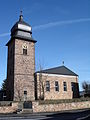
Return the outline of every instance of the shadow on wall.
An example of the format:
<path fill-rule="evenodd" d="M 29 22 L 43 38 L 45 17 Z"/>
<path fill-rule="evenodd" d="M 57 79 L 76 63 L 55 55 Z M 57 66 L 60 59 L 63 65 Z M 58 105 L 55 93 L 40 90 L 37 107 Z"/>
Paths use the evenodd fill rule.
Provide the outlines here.
<path fill-rule="evenodd" d="M 76 83 L 72 82 L 72 88 L 73 94 L 73 98 L 79 98 L 79 87 L 78 83 Z"/>
<path fill-rule="evenodd" d="M 0 90 L 0 101 L 6 101 L 6 91 L 4 90 Z"/>

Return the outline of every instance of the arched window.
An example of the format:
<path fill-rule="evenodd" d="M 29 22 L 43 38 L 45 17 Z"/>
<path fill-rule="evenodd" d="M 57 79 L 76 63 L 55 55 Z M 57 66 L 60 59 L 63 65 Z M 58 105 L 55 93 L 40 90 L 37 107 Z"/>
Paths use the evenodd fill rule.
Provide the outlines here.
<path fill-rule="evenodd" d="M 27 55 L 27 49 L 23 49 L 23 55 Z"/>

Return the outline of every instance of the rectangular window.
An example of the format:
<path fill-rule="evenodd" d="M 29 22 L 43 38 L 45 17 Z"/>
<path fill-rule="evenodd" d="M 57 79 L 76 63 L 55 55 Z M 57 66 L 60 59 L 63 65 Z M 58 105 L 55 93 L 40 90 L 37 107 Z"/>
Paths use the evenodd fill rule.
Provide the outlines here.
<path fill-rule="evenodd" d="M 27 55 L 27 49 L 23 49 L 23 55 Z"/>
<path fill-rule="evenodd" d="M 24 91 L 24 95 L 27 95 L 27 91 Z"/>
<path fill-rule="evenodd" d="M 58 81 L 55 81 L 55 91 L 59 91 L 59 86 Z"/>
<path fill-rule="evenodd" d="M 67 91 L 67 86 L 66 82 L 63 82 L 64 91 Z"/>
<path fill-rule="evenodd" d="M 50 91 L 50 82 L 48 81 L 46 81 L 46 91 Z"/>

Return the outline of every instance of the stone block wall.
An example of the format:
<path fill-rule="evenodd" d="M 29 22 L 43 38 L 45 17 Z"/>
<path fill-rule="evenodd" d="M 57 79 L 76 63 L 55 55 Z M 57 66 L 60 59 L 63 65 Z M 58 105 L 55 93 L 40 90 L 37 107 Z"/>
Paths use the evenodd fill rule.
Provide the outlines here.
<path fill-rule="evenodd" d="M 26 100 L 33 100 L 35 99 L 34 92 L 34 80 L 35 64 L 35 47 L 34 42 L 29 41 L 21 39 L 16 39 L 16 38 L 12 40 L 11 40 L 8 45 L 8 56 L 7 73 L 7 97 L 8 99 L 6 100 L 12 101 L 10 100 L 18 101 L 22 100 L 23 102 L 26 98 Z M 23 54 L 23 46 L 26 46 L 27 48 L 27 55 Z M 27 94 L 25 97 L 24 90 Z"/>
<path fill-rule="evenodd" d="M 56 112 L 61 111 L 70 110 L 83 109 L 90 108 L 90 101 L 87 101 L 83 102 L 79 102 L 67 103 L 53 104 L 39 104 L 39 102 L 35 102 L 31 103 L 33 104 L 33 111 L 34 113 L 39 112 Z"/>
<path fill-rule="evenodd" d="M 73 92 L 72 90 L 71 82 L 72 84 L 72 82 L 78 85 L 78 77 L 76 76 L 62 75 L 47 74 L 42 73 L 42 77 L 40 82 L 39 77 L 41 76 L 39 76 L 40 74 L 38 73 L 36 74 L 37 78 L 36 76 L 37 82 L 37 87 L 36 85 L 37 89 L 37 93 L 36 96 L 37 94 L 37 99 L 39 99 L 41 94 L 43 94 L 42 91 L 42 89 L 40 83 L 43 84 L 44 90 L 44 98 L 45 100 L 49 100 L 54 99 L 52 100 L 57 99 L 55 100 L 60 99 L 71 99 L 73 98 L 73 94 L 75 90 L 75 94 L 77 98 L 79 93 L 78 89 L 79 91 L 78 87 L 75 87 Z M 46 91 L 46 81 L 49 81 L 50 83 L 50 91 Z M 55 91 L 55 81 L 58 81 L 59 87 L 59 91 Z M 64 82 L 66 82 L 67 87 L 67 91 L 64 91 L 63 81 Z"/>
<path fill-rule="evenodd" d="M 19 100 L 19 97 L 23 102 L 25 98 L 27 100 L 32 100 L 36 99 L 34 97 L 34 80 L 35 64 L 35 47 L 33 42 L 23 40 L 17 39 L 15 39 L 15 61 L 14 66 L 15 64 L 14 71 L 14 99 L 15 101 Z M 27 47 L 27 55 L 23 55 L 23 45 L 26 45 Z M 25 97 L 24 95 L 24 91 L 28 91 L 27 92 L 26 98 L 23 97 Z"/>
<path fill-rule="evenodd" d="M 16 111 L 18 108 L 18 103 L 12 103 L 12 106 L 0 106 L 0 113 L 6 114 L 7 113 L 11 113 L 16 112 Z"/>
<path fill-rule="evenodd" d="M 24 91 L 27 91 L 27 100 L 34 100 L 34 80 L 35 64 L 35 47 L 33 42 L 32 42 L 18 39 L 14 39 L 10 41 L 8 45 L 8 54 L 7 71 L 7 100 L 13 100 L 18 101 L 20 96 L 23 96 L 20 99 L 24 100 Z M 27 55 L 23 55 L 23 45 L 26 44 L 27 46 Z"/>
<path fill-rule="evenodd" d="M 52 104 L 39 104 L 39 102 L 37 101 L 33 101 L 32 104 L 33 113 L 46 112 L 56 112 L 68 110 L 72 110 L 83 109 L 90 108 L 90 101 L 77 102 L 67 103 Z M 7 113 L 13 113 L 17 111 L 19 104 L 18 102 L 13 102 L 11 106 L 0 106 L 0 113 L 6 114 Z"/>

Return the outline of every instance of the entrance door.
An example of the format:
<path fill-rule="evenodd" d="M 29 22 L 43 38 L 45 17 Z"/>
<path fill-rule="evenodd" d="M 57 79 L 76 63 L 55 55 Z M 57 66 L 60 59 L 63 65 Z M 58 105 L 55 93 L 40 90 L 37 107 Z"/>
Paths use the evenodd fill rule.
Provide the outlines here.
<path fill-rule="evenodd" d="M 26 109 L 32 109 L 32 102 L 30 101 L 25 101 L 23 104 L 23 108 Z"/>

